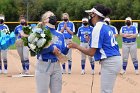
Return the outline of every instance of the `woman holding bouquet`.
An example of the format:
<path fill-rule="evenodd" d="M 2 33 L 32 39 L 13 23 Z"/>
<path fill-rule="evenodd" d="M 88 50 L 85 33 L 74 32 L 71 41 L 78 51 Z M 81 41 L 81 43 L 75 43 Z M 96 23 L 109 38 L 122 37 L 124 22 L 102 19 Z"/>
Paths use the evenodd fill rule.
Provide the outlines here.
<path fill-rule="evenodd" d="M 50 11 L 47 11 L 47 12 L 43 14 L 42 19 L 42 25 L 46 27 L 45 28 L 50 30 L 52 37 L 51 45 L 50 46 L 46 46 L 42 51 L 37 54 L 37 61 L 35 74 L 36 78 L 37 89 L 37 93 L 48 93 L 50 87 L 50 93 L 61 93 L 62 85 L 62 75 L 60 63 L 58 61 L 58 56 L 62 53 L 66 55 L 67 54 L 69 49 L 67 47 L 65 43 L 63 35 L 55 30 L 55 25 L 57 22 L 55 15 Z"/>
<path fill-rule="evenodd" d="M 17 26 L 14 31 L 17 38 L 16 42 L 16 46 L 18 53 L 19 54 L 22 65 L 23 70 L 22 73 L 23 74 L 29 74 L 29 51 L 28 46 L 24 46 L 23 42 L 21 38 L 24 37 L 28 37 L 28 35 L 24 34 L 23 29 L 22 30 L 23 26 L 26 26 L 27 25 L 26 18 L 25 20 L 24 16 L 21 15 L 19 19 L 20 23 L 21 24 Z"/>
<path fill-rule="evenodd" d="M 2 49 L 1 51 L 0 49 L 0 75 L 2 72 L 2 59 L 4 64 L 4 69 L 3 73 L 6 74 L 7 74 L 7 50 L 9 49 L 4 49 L 6 50 Z M 5 17 L 3 16 L 5 15 L 0 15 L 0 31 L 4 30 L 8 30 L 10 33 L 8 26 L 4 24 Z M 6 32 L 6 34 L 7 34 L 7 33 Z"/>

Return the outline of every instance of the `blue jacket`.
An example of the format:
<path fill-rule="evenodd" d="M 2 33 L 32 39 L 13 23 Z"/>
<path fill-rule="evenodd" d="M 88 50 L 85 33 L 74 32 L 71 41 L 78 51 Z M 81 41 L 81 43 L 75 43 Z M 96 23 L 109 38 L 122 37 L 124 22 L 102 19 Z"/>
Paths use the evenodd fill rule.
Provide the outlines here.
<path fill-rule="evenodd" d="M 67 54 L 69 49 L 66 47 L 66 45 L 63 34 L 59 32 L 52 28 L 47 27 L 45 28 L 50 29 L 53 39 L 52 40 L 53 44 L 48 47 L 49 48 L 45 48 L 37 55 L 37 59 L 44 61 L 52 60 L 52 62 L 57 62 L 58 60 L 58 59 L 54 53 L 53 55 L 54 46 L 56 46 L 61 52 L 62 53 L 66 55 Z"/>

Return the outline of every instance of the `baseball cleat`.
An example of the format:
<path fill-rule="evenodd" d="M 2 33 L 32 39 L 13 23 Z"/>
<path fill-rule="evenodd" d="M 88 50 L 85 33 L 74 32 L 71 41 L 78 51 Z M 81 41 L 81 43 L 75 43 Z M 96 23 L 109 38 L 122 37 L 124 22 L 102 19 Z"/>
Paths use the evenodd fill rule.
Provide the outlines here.
<path fill-rule="evenodd" d="M 0 70 L 0 74 L 2 74 L 2 70 Z"/>
<path fill-rule="evenodd" d="M 69 68 L 68 73 L 69 74 L 71 74 L 71 70 Z"/>
<path fill-rule="evenodd" d="M 81 73 L 81 75 L 84 75 L 85 74 L 85 70 L 82 70 Z"/>
<path fill-rule="evenodd" d="M 66 74 L 66 70 L 63 69 L 62 72 L 62 74 Z"/>
<path fill-rule="evenodd" d="M 94 75 L 95 73 L 93 69 L 91 72 L 91 75 Z"/>
<path fill-rule="evenodd" d="M 6 70 L 4 70 L 3 73 L 6 74 L 9 72 Z"/>
<path fill-rule="evenodd" d="M 126 74 L 126 71 L 124 70 L 121 71 L 123 72 L 120 72 L 121 75 Z"/>
<path fill-rule="evenodd" d="M 135 74 L 138 75 L 139 75 L 139 71 L 137 70 L 135 70 Z"/>

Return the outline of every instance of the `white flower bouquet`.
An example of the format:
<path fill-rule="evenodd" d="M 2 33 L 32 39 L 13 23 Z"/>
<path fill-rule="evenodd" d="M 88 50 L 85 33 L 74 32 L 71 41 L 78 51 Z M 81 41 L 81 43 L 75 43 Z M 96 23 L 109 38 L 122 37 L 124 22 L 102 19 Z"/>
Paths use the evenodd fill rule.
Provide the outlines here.
<path fill-rule="evenodd" d="M 46 27 L 42 27 L 42 28 L 38 26 L 32 29 L 32 33 L 28 36 L 28 46 L 30 49 L 31 56 L 35 56 L 37 54 L 45 47 L 49 46 L 51 44 L 52 36 L 50 30 L 45 28 Z"/>
<path fill-rule="evenodd" d="M 10 31 L 7 29 L 3 29 L 0 31 L 6 34 L 10 34 Z"/>

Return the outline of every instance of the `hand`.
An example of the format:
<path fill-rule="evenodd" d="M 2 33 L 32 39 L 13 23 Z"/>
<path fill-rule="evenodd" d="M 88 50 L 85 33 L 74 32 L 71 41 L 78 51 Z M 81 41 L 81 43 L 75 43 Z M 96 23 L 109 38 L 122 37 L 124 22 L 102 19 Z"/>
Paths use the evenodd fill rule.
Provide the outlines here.
<path fill-rule="evenodd" d="M 89 35 L 86 35 L 85 38 L 87 42 L 91 39 L 90 38 Z"/>
<path fill-rule="evenodd" d="M 55 46 L 54 45 L 54 49 L 53 52 L 56 56 L 60 54 L 61 53 L 59 49 Z"/>
<path fill-rule="evenodd" d="M 69 42 L 67 46 L 69 48 L 73 48 L 77 49 L 79 45 L 78 44 L 73 42 Z"/>
<path fill-rule="evenodd" d="M 67 25 L 68 24 L 64 23 L 64 29 L 66 29 Z"/>

